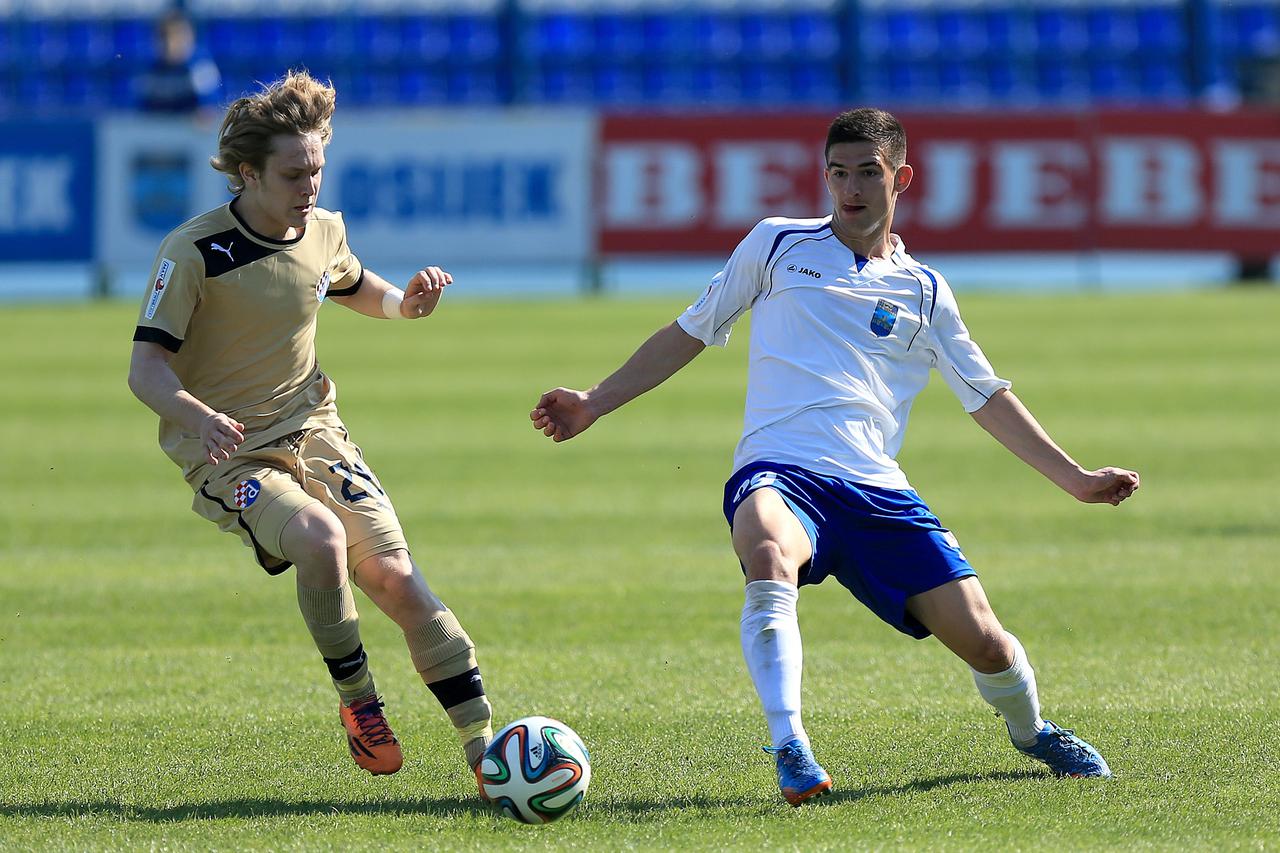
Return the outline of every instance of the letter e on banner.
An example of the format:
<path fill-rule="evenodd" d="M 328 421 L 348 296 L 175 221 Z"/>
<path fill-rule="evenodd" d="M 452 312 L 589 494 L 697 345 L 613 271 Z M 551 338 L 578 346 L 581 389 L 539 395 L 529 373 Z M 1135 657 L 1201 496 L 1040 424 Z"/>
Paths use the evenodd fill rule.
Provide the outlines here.
<path fill-rule="evenodd" d="M 1280 227 L 1280 143 L 1273 140 L 1216 140 L 1213 146 L 1217 190 L 1214 205 L 1216 224 L 1234 227 L 1265 228 L 1272 229 Z"/>
<path fill-rule="evenodd" d="M 1077 227 L 1087 222 L 1089 206 L 1086 183 L 1088 156 L 1081 144 L 1071 140 L 999 142 L 993 146 L 993 172 L 994 194 L 990 216 L 993 227 L 1009 229 L 1057 230 Z"/>

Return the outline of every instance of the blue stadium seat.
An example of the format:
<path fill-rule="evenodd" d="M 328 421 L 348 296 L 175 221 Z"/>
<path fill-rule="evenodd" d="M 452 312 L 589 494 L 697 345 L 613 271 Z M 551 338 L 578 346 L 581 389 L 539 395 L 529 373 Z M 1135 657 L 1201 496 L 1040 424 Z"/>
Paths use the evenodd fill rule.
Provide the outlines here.
<path fill-rule="evenodd" d="M 993 58 L 1001 54 L 1020 57 L 1033 56 L 1037 50 L 1034 23 L 1028 14 L 1021 10 L 1010 7 L 1008 8 L 986 8 L 981 13 L 984 25 L 988 57 Z"/>
<path fill-rule="evenodd" d="M 887 51 L 889 55 L 905 55 L 922 58 L 935 57 L 939 50 L 938 33 L 931 15 L 925 10 L 917 8 L 905 8 L 886 13 L 884 17 L 884 31 L 879 49 Z"/>
<path fill-rule="evenodd" d="M 1034 85 L 1035 74 L 1032 63 L 1023 57 L 1003 52 L 989 54 L 983 65 L 988 95 L 993 103 L 1007 105 L 1022 105 L 1034 103 L 1039 97 Z"/>
<path fill-rule="evenodd" d="M 592 93 L 592 100 L 603 105 L 634 105 L 642 101 L 642 83 L 638 68 L 633 63 L 619 63 L 607 62 L 594 67 Z"/>
<path fill-rule="evenodd" d="M 1079 62 L 1070 60 L 1061 55 L 1052 54 L 1042 58 L 1036 63 L 1035 72 L 1036 92 L 1044 103 L 1054 105 L 1080 105 L 1088 102 L 1088 82 L 1086 73 Z"/>
<path fill-rule="evenodd" d="M 447 24 L 448 43 L 455 54 L 473 62 L 490 62 L 500 58 L 504 50 L 504 46 L 497 19 L 492 15 L 472 14 L 460 14 L 449 17 Z"/>
<path fill-rule="evenodd" d="M 78 111 L 83 110 L 97 112 L 110 106 L 111 96 L 109 75 L 94 71 L 73 69 L 61 74 L 62 105 L 74 108 Z"/>
<path fill-rule="evenodd" d="M 1137 23 L 1140 48 L 1147 52 L 1172 51 L 1186 51 L 1189 41 L 1186 28 L 1187 24 L 1186 11 L 1179 5 L 1173 6 L 1155 6 L 1139 9 L 1137 13 Z"/>
<path fill-rule="evenodd" d="M 937 63 L 939 94 L 948 103 L 980 104 L 986 101 L 990 94 L 984 67 L 962 56 L 952 58 L 948 56 Z"/>
<path fill-rule="evenodd" d="M 0 74 L 18 66 L 21 62 L 21 58 L 18 54 L 18 43 L 14 27 L 8 18 L 0 18 Z M 16 84 L 12 78 L 6 78 L 11 89 L 15 88 Z M 4 80 L 0 80 L 0 88 L 5 85 Z M 13 95 L 14 101 L 17 95 Z"/>
<path fill-rule="evenodd" d="M 1141 89 L 1132 64 L 1125 59 L 1117 58 L 1097 58 L 1090 63 L 1088 69 L 1090 94 L 1096 101 L 1110 105 L 1135 103 L 1141 100 Z"/>
<path fill-rule="evenodd" d="M 476 65 L 451 67 L 447 69 L 445 77 L 447 102 L 456 105 L 465 105 L 469 104 L 490 106 L 504 103 L 509 97 L 503 86 L 496 66 L 478 64 Z"/>
<path fill-rule="evenodd" d="M 711 104 L 718 106 L 731 107 L 743 104 L 744 98 L 742 73 L 738 64 L 729 62 L 705 62 L 694 65 L 690 96 L 692 103 Z"/>
<path fill-rule="evenodd" d="M 1185 64 L 1175 59 L 1150 55 L 1140 62 L 1140 83 L 1143 96 L 1145 100 L 1169 103 L 1181 103 L 1187 101 L 1192 95 Z"/>
<path fill-rule="evenodd" d="M 590 57 L 594 49 L 594 33 L 589 21 L 585 16 L 563 12 L 534 17 L 527 22 L 521 43 L 527 57 L 554 62 L 563 62 Z"/>
<path fill-rule="evenodd" d="M 395 65 L 401 60 L 403 49 L 399 19 L 391 16 L 375 15 L 357 18 L 354 25 L 355 42 L 366 63 L 382 68 Z M 388 81 L 385 77 L 361 86 L 361 97 L 381 98 L 383 93 L 389 89 L 394 89 L 394 85 L 388 85 Z M 386 103 L 386 100 L 371 100 L 367 103 Z"/>
<path fill-rule="evenodd" d="M 936 67 L 931 63 L 921 61 L 917 59 L 904 58 L 896 60 L 890 59 L 882 63 L 885 71 L 883 82 L 885 90 L 880 97 L 907 104 L 925 104 L 936 103 L 940 97 Z"/>
<path fill-rule="evenodd" d="M 1056 54 L 1066 56 L 1078 56 L 1088 49 L 1088 35 L 1083 11 L 1073 7 L 1045 7 L 1036 9 L 1033 16 L 1035 24 L 1036 50 L 1042 57 L 1047 54 Z"/>
<path fill-rule="evenodd" d="M 695 90 L 692 70 L 689 66 L 658 63 L 642 64 L 642 97 L 646 103 L 657 105 L 688 104 L 695 101 Z"/>
<path fill-rule="evenodd" d="M 742 55 L 742 35 L 736 17 L 728 14 L 719 14 L 703 11 L 694 15 L 692 23 L 693 37 L 693 49 L 699 57 L 709 60 L 733 59 Z"/>
<path fill-rule="evenodd" d="M 740 15 L 739 24 L 742 40 L 742 55 L 744 59 L 754 60 L 758 59 L 773 60 L 784 59 L 794 54 L 795 48 L 792 38 L 789 16 L 784 13 L 753 12 Z"/>
<path fill-rule="evenodd" d="M 109 22 L 95 19 L 73 19 L 66 23 L 66 39 L 69 61 L 82 67 L 99 68 L 110 63 L 114 57 L 114 46 Z"/>
<path fill-rule="evenodd" d="M 133 18 L 117 18 L 110 22 L 112 46 L 114 54 L 119 55 L 126 65 L 147 64 L 155 57 L 156 48 L 153 22 L 147 19 Z M 197 26 L 197 39 L 202 43 L 207 45 L 204 29 Z"/>
<path fill-rule="evenodd" d="M 1280 53 L 1280 11 L 1275 4 L 1257 4 L 1228 7 L 1225 11 L 1234 24 L 1232 28 L 1235 35 L 1233 47 L 1247 56 L 1274 56 Z"/>
<path fill-rule="evenodd" d="M 988 32 L 986 18 L 981 10 L 963 7 L 941 9 L 935 14 L 934 25 L 940 54 L 945 56 L 968 57 L 977 57 L 985 55 L 988 50 Z"/>
<path fill-rule="evenodd" d="M 606 63 L 639 59 L 645 52 L 645 37 L 641 27 L 636 26 L 636 17 L 630 14 L 610 12 L 602 12 L 593 19 L 593 41 L 596 58 Z"/>
<path fill-rule="evenodd" d="M 17 74 L 7 70 L 0 70 L 0 117 L 16 110 L 18 104 L 17 83 Z"/>
<path fill-rule="evenodd" d="M 588 70 L 583 65 L 575 63 L 546 63 L 531 69 L 526 78 L 526 94 L 536 103 L 561 104 L 587 104 L 592 102 L 594 82 Z"/>
<path fill-rule="evenodd" d="M 792 14 L 790 21 L 793 48 L 797 56 L 807 57 L 813 60 L 823 60 L 835 58 L 840 53 L 841 39 L 839 23 L 834 14 L 823 11 L 802 11 Z"/>
<path fill-rule="evenodd" d="M 813 105 L 836 105 L 842 102 L 839 70 L 834 64 L 802 61 L 791 63 L 789 76 L 790 88 L 789 102 Z"/>
<path fill-rule="evenodd" d="M 17 54 L 24 59 L 23 65 L 28 67 L 33 65 L 48 68 L 57 68 L 67 61 L 69 55 L 66 39 L 65 22 L 45 19 L 29 19 L 19 21 L 17 29 Z"/>
<path fill-rule="evenodd" d="M 787 104 L 790 98 L 790 75 L 788 65 L 781 62 L 759 61 L 748 61 L 741 64 L 742 91 L 744 99 L 748 104 L 772 106 Z"/>
<path fill-rule="evenodd" d="M 1101 6 L 1087 10 L 1085 14 L 1085 23 L 1090 53 L 1108 56 L 1119 56 L 1127 54 L 1140 47 L 1137 16 L 1131 8 L 1123 6 Z"/>

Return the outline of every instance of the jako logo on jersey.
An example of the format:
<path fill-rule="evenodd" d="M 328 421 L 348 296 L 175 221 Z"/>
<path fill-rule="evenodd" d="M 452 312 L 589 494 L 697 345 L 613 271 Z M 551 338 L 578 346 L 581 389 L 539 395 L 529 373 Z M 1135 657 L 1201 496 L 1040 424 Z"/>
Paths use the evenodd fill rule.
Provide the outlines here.
<path fill-rule="evenodd" d="M 322 275 L 316 285 L 316 295 L 318 301 L 323 302 L 329 289 L 331 280 L 330 273 L 327 269 Z"/>
<path fill-rule="evenodd" d="M 748 480 L 740 485 L 734 497 L 733 502 L 737 503 L 747 494 L 761 488 L 770 487 L 774 486 L 778 478 L 776 473 L 769 471 L 762 471 L 755 474 Z"/>
<path fill-rule="evenodd" d="M 153 319 L 165 289 L 175 267 L 174 261 L 162 257 L 153 285 L 151 295 L 145 313 L 145 319 Z"/>
<path fill-rule="evenodd" d="M 260 494 L 260 483 L 255 479 L 248 479 L 240 482 L 236 487 L 233 494 L 233 503 L 236 508 L 242 510 L 252 505 Z"/>
<path fill-rule="evenodd" d="M 881 337 L 888 336 L 892 331 L 896 323 L 899 306 L 884 299 L 879 299 L 870 322 L 870 328 L 875 335 Z"/>

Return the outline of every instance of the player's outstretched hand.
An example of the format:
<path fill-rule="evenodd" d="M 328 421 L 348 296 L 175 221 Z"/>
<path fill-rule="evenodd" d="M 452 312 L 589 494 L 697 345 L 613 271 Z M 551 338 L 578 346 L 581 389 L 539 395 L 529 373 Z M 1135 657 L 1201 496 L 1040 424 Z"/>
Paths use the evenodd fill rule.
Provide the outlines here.
<path fill-rule="evenodd" d="M 543 394 L 530 415 L 534 428 L 540 430 L 556 442 L 565 441 L 581 433 L 594 423 L 598 416 L 591 410 L 588 395 L 583 392 L 565 388 L 557 388 Z"/>
<path fill-rule="evenodd" d="M 244 425 L 224 414 L 215 412 L 205 418 L 201 424 L 200 435 L 203 448 L 209 461 L 214 465 L 229 458 L 244 439 Z"/>
<path fill-rule="evenodd" d="M 418 319 L 428 316 L 434 311 L 442 296 L 445 288 L 453 282 L 453 277 L 439 267 L 433 266 L 417 272 L 405 289 L 405 296 L 400 308 L 401 314 L 408 319 Z"/>
<path fill-rule="evenodd" d="M 1081 487 L 1073 493 L 1078 500 L 1087 503 L 1109 503 L 1116 506 L 1133 495 L 1140 485 L 1138 472 L 1114 467 L 1107 467 L 1085 473 Z"/>

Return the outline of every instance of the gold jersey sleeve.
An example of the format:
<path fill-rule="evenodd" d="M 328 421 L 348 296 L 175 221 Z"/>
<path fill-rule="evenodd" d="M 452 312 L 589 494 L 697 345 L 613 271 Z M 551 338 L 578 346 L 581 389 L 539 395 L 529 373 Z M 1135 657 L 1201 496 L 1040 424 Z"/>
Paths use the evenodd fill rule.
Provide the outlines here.
<path fill-rule="evenodd" d="M 290 241 L 274 240 L 251 231 L 229 203 L 195 218 L 176 229 L 162 243 L 141 308 L 133 340 L 154 342 L 173 352 L 169 364 L 186 390 L 208 406 L 245 424 L 246 438 L 241 450 L 252 450 L 297 430 L 324 424 L 338 424 L 335 386 L 319 368 L 314 347 L 318 313 L 328 295 L 350 295 L 360 288 L 364 269 L 348 246 L 342 215 L 317 208 L 302 234 Z M 160 444 L 195 489 L 208 477 L 211 467 L 204 461 L 198 436 L 182 430 L 177 424 L 160 420 Z"/>

